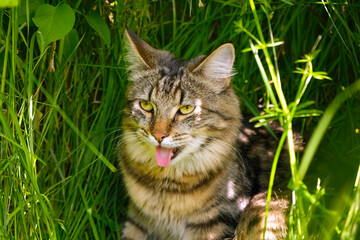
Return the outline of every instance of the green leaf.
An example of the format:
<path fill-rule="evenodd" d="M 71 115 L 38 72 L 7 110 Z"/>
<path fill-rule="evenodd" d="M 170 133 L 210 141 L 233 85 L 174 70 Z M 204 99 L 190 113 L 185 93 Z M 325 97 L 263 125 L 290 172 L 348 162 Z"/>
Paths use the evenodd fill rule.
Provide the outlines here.
<path fill-rule="evenodd" d="M 34 34 L 36 34 L 36 39 L 40 49 L 40 51 L 42 54 L 46 46 L 46 43 L 44 42 L 44 38 L 42 33 L 38 31 Z"/>
<path fill-rule="evenodd" d="M 310 61 L 307 59 L 298 59 L 300 60 L 296 60 L 295 63 L 305 63 Z"/>
<path fill-rule="evenodd" d="M 312 60 L 316 58 L 321 51 L 319 48 L 318 50 L 316 50 L 311 54 L 311 58 Z"/>
<path fill-rule="evenodd" d="M 304 110 L 296 111 L 294 115 L 295 118 L 307 117 L 316 116 L 322 116 L 320 115 L 324 112 L 323 111 L 315 109 L 306 109 L 308 110 Z"/>
<path fill-rule="evenodd" d="M 316 71 L 318 72 L 313 72 L 313 76 L 315 79 L 322 80 L 326 79 L 328 80 L 332 80 L 332 78 L 328 76 L 327 77 L 327 73 L 322 71 Z"/>
<path fill-rule="evenodd" d="M 267 119 L 279 118 L 278 117 L 276 114 L 270 113 L 268 114 L 260 115 L 252 118 L 248 121 L 250 122 L 261 121 L 263 121 Z"/>
<path fill-rule="evenodd" d="M 44 41 L 45 45 L 62 38 L 73 28 L 75 21 L 75 15 L 73 9 L 69 5 L 65 4 L 58 5 L 57 7 L 47 4 L 42 4 L 37 10 L 35 16 L 33 20 L 35 24 L 38 28 L 38 31 L 42 34 Z"/>
<path fill-rule="evenodd" d="M 36 11 L 40 6 L 44 4 L 44 0 L 28 0 L 29 12 L 29 16 L 30 26 L 33 26 L 34 24 L 32 20 L 32 19 L 35 15 Z M 27 21 L 27 15 L 26 4 L 26 0 L 21 0 L 21 2 L 19 8 L 18 25 L 22 24 Z"/>
<path fill-rule="evenodd" d="M 111 40 L 109 27 L 108 26 L 105 21 L 100 15 L 97 11 L 90 11 L 88 16 L 86 18 L 87 21 L 90 26 L 102 37 L 106 44 L 110 47 Z"/>
<path fill-rule="evenodd" d="M 74 29 L 73 29 L 65 36 L 64 41 L 64 49 L 63 54 L 66 59 L 68 59 L 72 54 L 75 50 L 79 42 L 79 39 L 77 31 Z"/>
<path fill-rule="evenodd" d="M 293 102 L 289 104 L 289 108 L 291 108 L 295 106 L 297 106 L 297 110 L 298 110 L 304 109 L 310 106 L 315 104 L 315 101 L 306 101 L 306 102 L 298 104 L 295 103 L 297 102 Z"/>
<path fill-rule="evenodd" d="M 270 43 L 263 44 L 261 45 L 257 44 L 256 43 L 255 48 L 259 50 L 272 47 L 276 47 L 284 44 L 284 42 L 282 41 L 276 41 L 278 42 Z M 250 48 L 246 48 L 241 51 L 244 52 L 249 52 L 253 50 Z M 276 38 L 275 40 L 277 40 Z"/>
<path fill-rule="evenodd" d="M 0 3 L 0 8 L 15 7 L 19 5 L 19 0 L 1 0 Z"/>
<path fill-rule="evenodd" d="M 258 128 L 263 126 L 270 122 L 278 119 L 278 117 L 272 117 L 274 118 L 270 118 L 263 120 L 260 121 L 253 126 L 256 128 Z"/>
<path fill-rule="evenodd" d="M 305 72 L 305 70 L 301 68 L 297 67 L 296 66 L 296 70 L 293 71 L 293 73 L 304 74 Z"/>

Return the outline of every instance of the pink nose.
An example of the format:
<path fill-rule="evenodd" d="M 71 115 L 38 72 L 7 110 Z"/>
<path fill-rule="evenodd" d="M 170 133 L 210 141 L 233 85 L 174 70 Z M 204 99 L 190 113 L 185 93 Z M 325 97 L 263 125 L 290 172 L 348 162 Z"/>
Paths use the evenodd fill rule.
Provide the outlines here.
<path fill-rule="evenodd" d="M 167 128 L 168 130 L 168 124 L 166 122 L 162 121 L 157 121 L 154 125 L 154 126 L 151 132 L 152 132 L 152 134 L 159 143 L 166 137 L 167 137 L 168 133 Z"/>
<path fill-rule="evenodd" d="M 155 132 L 154 131 L 153 135 L 158 142 L 161 142 L 166 136 L 165 132 L 159 131 Z"/>

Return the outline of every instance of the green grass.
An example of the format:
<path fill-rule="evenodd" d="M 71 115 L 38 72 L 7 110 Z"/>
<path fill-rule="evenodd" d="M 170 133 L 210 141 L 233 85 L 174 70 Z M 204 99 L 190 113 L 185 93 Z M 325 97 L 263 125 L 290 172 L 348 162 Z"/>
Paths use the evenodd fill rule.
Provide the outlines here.
<path fill-rule="evenodd" d="M 289 137 L 293 128 L 304 131 L 310 145 L 302 157 L 292 154 L 292 180 L 289 186 L 296 191 L 289 218 L 289 239 L 307 239 L 311 234 L 316 239 L 359 239 L 360 179 L 360 100 L 359 96 L 360 60 L 360 4 L 307 1 L 203 1 L 204 7 L 198 8 L 198 1 L 116 1 L 112 6 L 100 1 L 66 1 L 75 11 L 74 31 L 56 42 L 56 50 L 52 44 L 41 53 L 36 37 L 37 28 L 31 20 L 33 14 L 31 6 L 41 1 L 28 0 L 28 7 L 24 4 L 16 8 L 0 9 L 0 101 L 1 105 L 0 118 L 0 239 L 119 239 L 126 208 L 127 198 L 118 171 L 116 160 L 116 146 L 120 132 L 120 124 L 127 78 L 125 67 L 123 35 L 125 27 L 130 28 L 153 46 L 169 50 L 179 57 L 189 58 L 208 53 L 223 43 L 232 42 L 236 49 L 236 75 L 233 80 L 234 87 L 241 98 L 243 112 L 255 114 L 266 112 L 258 119 L 280 119 Z M 101 33 L 96 32 L 87 22 L 86 17 L 93 8 L 105 18 L 111 34 L 111 46 L 107 45 Z M 62 1 L 45 1 L 56 7 Z M 328 75 L 332 80 L 318 79 Z M 48 66 L 54 59 L 54 68 Z M 108 19 L 112 13 L 114 21 Z M 284 139 L 284 144 L 292 143 Z M 322 116 L 317 116 L 323 110 Z"/>

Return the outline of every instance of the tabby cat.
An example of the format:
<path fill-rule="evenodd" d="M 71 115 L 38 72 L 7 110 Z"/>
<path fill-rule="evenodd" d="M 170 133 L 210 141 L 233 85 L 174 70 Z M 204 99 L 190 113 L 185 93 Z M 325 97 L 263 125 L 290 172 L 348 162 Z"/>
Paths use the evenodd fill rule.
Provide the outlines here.
<path fill-rule="evenodd" d="M 272 162 L 277 144 L 276 140 L 263 129 L 256 129 L 242 124 L 242 118 L 238 99 L 231 85 L 231 76 L 233 75 L 234 47 L 229 43 L 222 45 L 208 56 L 201 56 L 188 61 L 179 60 L 167 51 L 154 49 L 132 32 L 126 29 L 127 57 L 130 82 L 127 93 L 127 100 L 122 123 L 123 134 L 119 146 L 119 159 L 123 177 L 130 200 L 127 219 L 122 232 L 122 239 L 186 240 L 191 239 L 261 239 L 263 235 L 267 189 Z M 282 177 L 288 173 L 286 152 L 284 149 L 278 165 L 276 183 L 267 220 L 266 239 L 284 239 L 287 233 L 286 214 L 288 206 L 287 194 L 280 191 Z"/>

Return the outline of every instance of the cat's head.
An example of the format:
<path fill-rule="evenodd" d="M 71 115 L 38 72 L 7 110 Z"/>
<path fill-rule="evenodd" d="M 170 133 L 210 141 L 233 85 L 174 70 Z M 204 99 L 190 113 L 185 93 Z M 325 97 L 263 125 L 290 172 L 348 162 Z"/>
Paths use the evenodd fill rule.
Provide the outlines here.
<path fill-rule="evenodd" d="M 234 50 L 233 45 L 228 43 L 219 47 L 208 56 L 201 56 L 188 61 L 179 60 L 167 51 L 158 50 L 153 48 L 128 29 L 125 33 L 127 45 L 127 58 L 130 82 L 127 93 L 127 102 L 124 113 L 123 128 L 123 135 L 121 144 L 125 144 L 125 148 L 133 160 L 145 163 L 156 164 L 162 167 L 188 164 L 201 165 L 208 164 L 206 159 L 228 154 L 236 140 L 241 118 L 239 103 L 230 83 L 233 74 Z M 214 159 L 210 161 L 220 161 Z"/>

